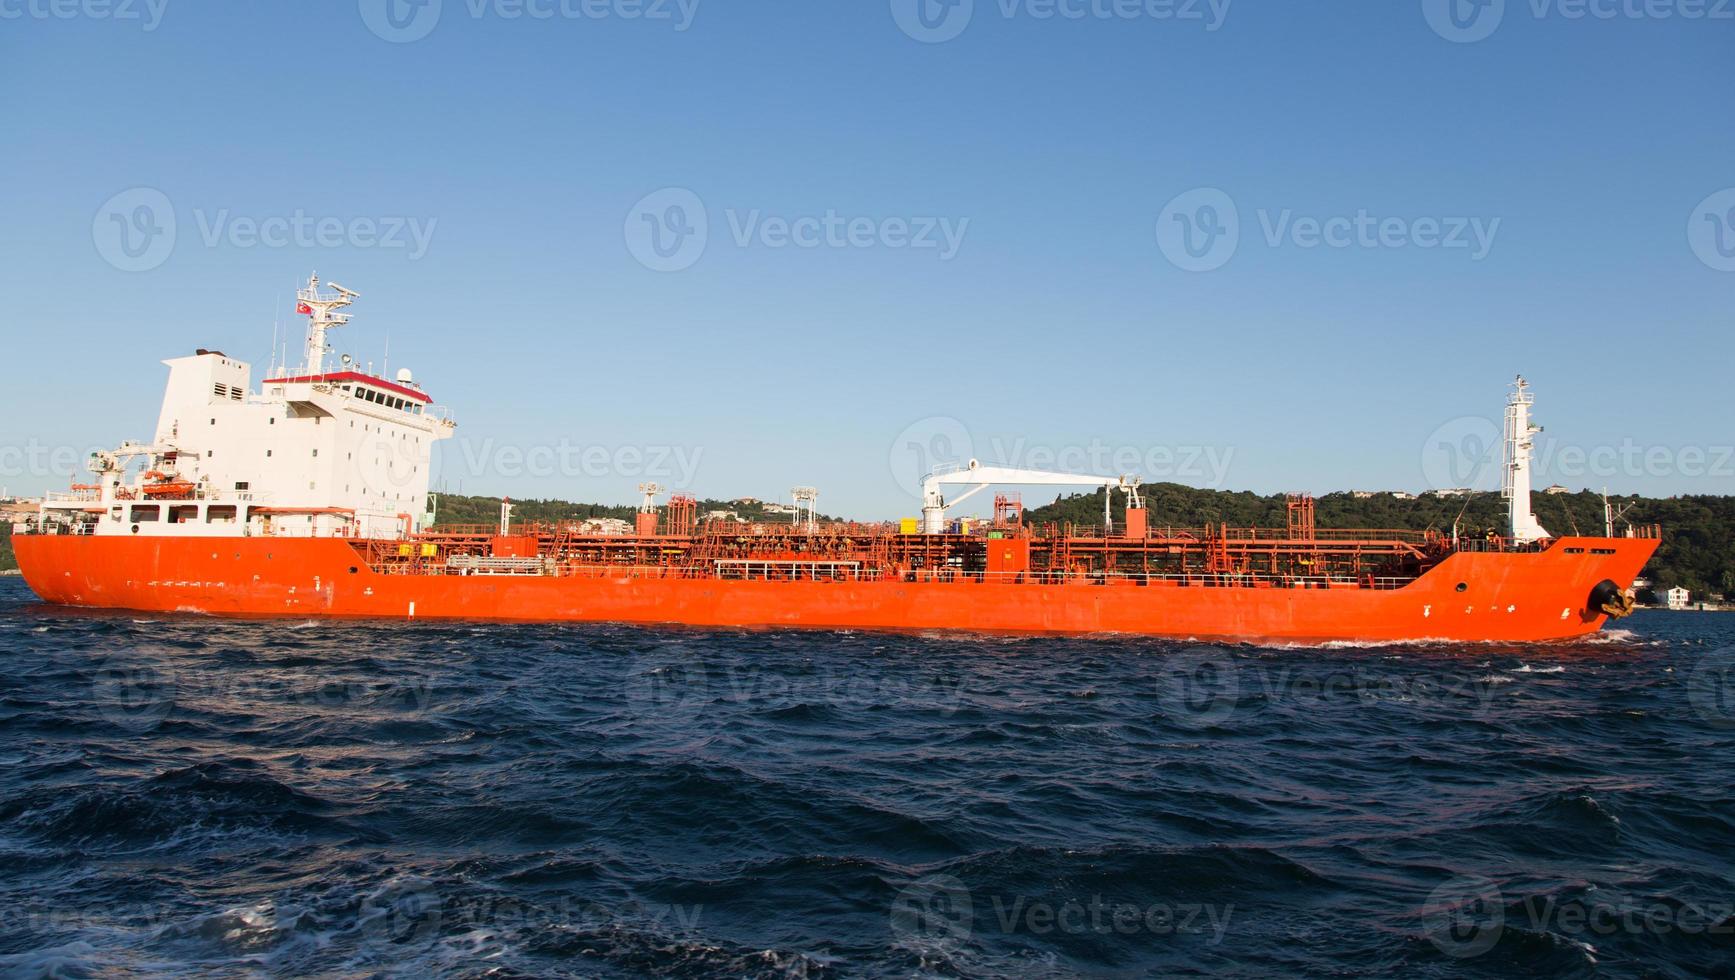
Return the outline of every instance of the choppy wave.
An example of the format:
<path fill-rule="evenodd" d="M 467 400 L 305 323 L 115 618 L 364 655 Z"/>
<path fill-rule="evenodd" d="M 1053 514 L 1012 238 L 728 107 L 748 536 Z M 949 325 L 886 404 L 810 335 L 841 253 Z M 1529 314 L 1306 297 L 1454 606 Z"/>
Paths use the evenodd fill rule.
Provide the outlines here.
<path fill-rule="evenodd" d="M 0 974 L 85 977 L 186 975 L 671 976 L 1456 975 L 1462 972 L 1703 976 L 1735 963 L 1735 819 L 1728 806 L 1735 735 L 1735 618 L 1641 614 L 1622 630 L 1570 647 L 1344 645 L 1336 648 L 1205 647 L 1127 637 L 1054 638 L 410 623 L 256 622 L 79 613 L 33 606 L 19 583 L 0 582 L 0 864 Z"/>

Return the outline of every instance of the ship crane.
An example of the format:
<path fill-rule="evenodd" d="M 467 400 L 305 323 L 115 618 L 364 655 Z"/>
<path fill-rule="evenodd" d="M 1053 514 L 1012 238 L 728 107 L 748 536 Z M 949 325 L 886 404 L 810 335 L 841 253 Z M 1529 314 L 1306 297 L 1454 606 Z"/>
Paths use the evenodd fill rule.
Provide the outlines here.
<path fill-rule="evenodd" d="M 154 466 L 159 459 L 170 456 L 190 455 L 173 445 L 126 442 L 116 449 L 93 451 L 87 461 L 87 468 L 98 477 L 106 496 L 111 496 L 114 490 L 118 489 L 132 460 L 141 457 L 147 457 Z"/>
<path fill-rule="evenodd" d="M 1039 485 L 1104 487 L 1110 490 L 1119 489 L 1126 493 L 1129 509 L 1143 509 L 1138 478 L 1131 476 L 1109 477 L 997 466 L 984 466 L 972 458 L 964 467 L 936 470 L 924 479 L 922 532 L 930 534 L 945 533 L 947 508 L 963 501 L 991 485 Z M 942 488 L 947 486 L 961 486 L 971 488 L 947 501 Z M 1105 494 L 1104 519 L 1105 534 L 1109 532 L 1111 521 L 1109 506 L 1111 494 Z"/>

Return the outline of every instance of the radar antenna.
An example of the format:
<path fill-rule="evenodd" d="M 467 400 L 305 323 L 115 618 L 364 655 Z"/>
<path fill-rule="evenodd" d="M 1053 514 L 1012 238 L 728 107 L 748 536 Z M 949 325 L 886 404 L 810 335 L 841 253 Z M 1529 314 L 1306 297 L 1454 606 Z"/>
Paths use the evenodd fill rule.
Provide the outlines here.
<path fill-rule="evenodd" d="M 307 286 L 297 291 L 297 313 L 309 316 L 306 352 L 303 372 L 306 377 L 322 375 L 324 357 L 330 350 L 326 342 L 326 334 L 329 329 L 346 325 L 350 318 L 349 314 L 336 312 L 351 305 L 360 294 L 333 282 L 328 284 L 334 292 L 322 293 L 319 288 L 320 284 L 316 273 L 310 276 Z"/>

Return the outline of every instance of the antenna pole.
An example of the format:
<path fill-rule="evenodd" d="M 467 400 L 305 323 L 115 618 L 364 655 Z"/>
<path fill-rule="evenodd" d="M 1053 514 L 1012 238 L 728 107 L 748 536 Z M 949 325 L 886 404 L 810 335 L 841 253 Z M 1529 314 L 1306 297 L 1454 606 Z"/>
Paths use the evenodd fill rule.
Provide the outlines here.
<path fill-rule="evenodd" d="M 314 274 L 310 276 L 306 287 L 298 291 L 298 312 L 309 317 L 304 375 L 317 376 L 324 373 L 324 355 L 330 351 L 325 338 L 329 329 L 346 325 L 350 318 L 349 314 L 337 312 L 351 305 L 358 294 L 335 283 L 328 284 L 335 293 L 320 293 L 318 277 Z"/>
<path fill-rule="evenodd" d="M 1513 384 L 1513 392 L 1507 404 L 1505 420 L 1505 460 L 1502 496 L 1507 500 L 1510 538 L 1517 544 L 1526 544 L 1552 536 L 1534 517 L 1531 504 L 1531 464 L 1534 445 L 1534 434 L 1543 430 L 1531 423 L 1529 412 L 1534 400 L 1528 389 L 1528 384 L 1520 375 Z"/>

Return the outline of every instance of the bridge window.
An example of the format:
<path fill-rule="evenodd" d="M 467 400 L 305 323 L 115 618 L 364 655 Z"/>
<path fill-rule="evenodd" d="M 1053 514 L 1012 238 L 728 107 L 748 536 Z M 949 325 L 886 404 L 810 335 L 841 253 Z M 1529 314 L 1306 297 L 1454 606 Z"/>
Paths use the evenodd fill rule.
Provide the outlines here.
<path fill-rule="evenodd" d="M 161 521 L 161 508 L 157 505 L 136 505 L 131 508 L 130 519 L 132 523 L 157 522 Z"/>
<path fill-rule="evenodd" d="M 169 522 L 177 524 L 193 523 L 197 521 L 199 507 L 195 505 L 188 505 L 184 506 L 174 506 L 169 509 Z"/>
<path fill-rule="evenodd" d="M 237 521 L 237 507 L 233 505 L 213 505 L 208 508 L 206 519 L 207 524 L 231 524 Z"/>

